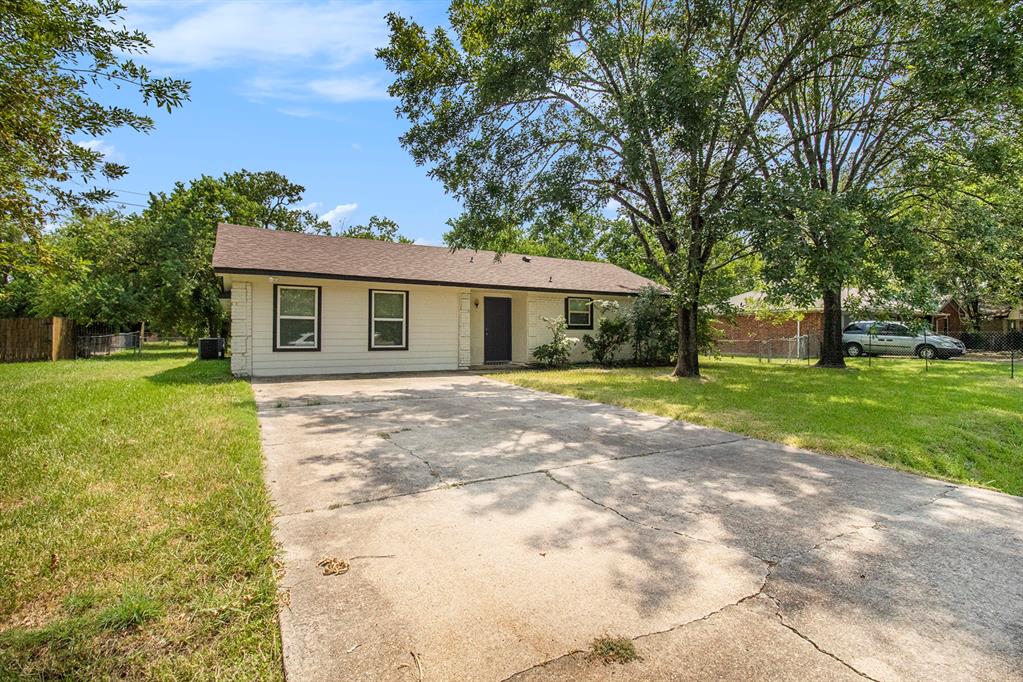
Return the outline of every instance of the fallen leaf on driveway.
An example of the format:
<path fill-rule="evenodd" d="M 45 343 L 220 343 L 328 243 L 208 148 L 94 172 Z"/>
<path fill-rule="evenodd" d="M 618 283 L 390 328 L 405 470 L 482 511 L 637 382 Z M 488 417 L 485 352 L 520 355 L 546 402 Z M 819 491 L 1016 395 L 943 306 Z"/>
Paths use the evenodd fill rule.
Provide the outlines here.
<path fill-rule="evenodd" d="M 316 564 L 323 569 L 323 575 L 341 575 L 348 572 L 350 568 L 350 563 L 346 560 L 333 557 L 324 557 Z"/>

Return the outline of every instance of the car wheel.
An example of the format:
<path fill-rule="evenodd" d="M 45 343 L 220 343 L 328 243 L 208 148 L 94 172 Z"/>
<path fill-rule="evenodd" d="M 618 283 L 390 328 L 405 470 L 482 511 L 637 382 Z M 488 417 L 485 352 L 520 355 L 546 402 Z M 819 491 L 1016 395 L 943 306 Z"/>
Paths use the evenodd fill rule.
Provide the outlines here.
<path fill-rule="evenodd" d="M 864 349 L 860 344 L 853 342 L 850 343 L 846 344 L 845 348 L 846 354 L 850 357 L 860 357 L 864 355 Z"/>
<path fill-rule="evenodd" d="M 917 355 L 922 359 L 929 360 L 933 360 L 937 358 L 937 353 L 935 347 L 928 344 L 924 344 L 918 348 Z"/>

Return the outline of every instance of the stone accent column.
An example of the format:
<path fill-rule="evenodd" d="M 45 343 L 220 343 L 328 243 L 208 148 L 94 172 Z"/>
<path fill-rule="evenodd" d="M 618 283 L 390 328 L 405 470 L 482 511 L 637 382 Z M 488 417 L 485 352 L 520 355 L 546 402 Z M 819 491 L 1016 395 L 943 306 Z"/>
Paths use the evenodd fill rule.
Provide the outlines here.
<path fill-rule="evenodd" d="M 539 302 L 534 294 L 530 293 L 527 299 L 527 358 L 532 360 L 532 351 L 540 344 L 539 333 L 541 323 L 539 309 Z"/>
<path fill-rule="evenodd" d="M 231 288 L 231 369 L 233 374 L 237 376 L 251 376 L 252 370 L 252 331 L 251 327 L 252 309 L 252 284 L 247 282 L 234 282 Z"/>
<path fill-rule="evenodd" d="M 459 293 L 458 324 L 458 367 L 461 369 L 469 369 L 471 362 L 471 353 L 470 346 L 471 342 L 470 321 L 470 292 Z"/>

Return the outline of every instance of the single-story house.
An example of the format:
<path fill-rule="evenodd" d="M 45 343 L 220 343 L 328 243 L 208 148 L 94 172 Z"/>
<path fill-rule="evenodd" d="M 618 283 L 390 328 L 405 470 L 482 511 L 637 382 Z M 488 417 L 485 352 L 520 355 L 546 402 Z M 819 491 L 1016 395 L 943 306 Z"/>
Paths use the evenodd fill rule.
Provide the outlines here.
<path fill-rule="evenodd" d="M 232 372 L 242 376 L 268 376 L 466 369 L 483 365 L 529 362 L 534 348 L 552 338 L 543 318 L 566 318 L 569 337 L 578 338 L 594 329 L 602 313 L 595 300 L 614 300 L 627 307 L 642 288 L 655 285 L 652 281 L 609 263 L 506 254 L 496 261 L 492 252 L 295 233 L 221 223 L 217 231 L 212 267 L 230 294 Z M 574 344 L 571 360 L 584 362 L 588 357 L 582 343 Z"/>
<path fill-rule="evenodd" d="M 790 338 L 803 335 L 823 336 L 823 302 L 820 298 L 807 306 L 768 305 L 766 294 L 756 289 L 731 297 L 728 302 L 735 312 L 734 321 L 716 321 L 715 325 L 726 340 L 760 340 Z M 945 296 L 934 310 L 917 312 L 916 317 L 926 323 L 933 332 L 942 334 L 963 332 L 965 327 L 965 317 L 961 308 L 954 298 Z M 851 287 L 842 290 L 841 296 L 843 304 L 843 327 L 853 321 L 854 315 L 844 307 L 853 301 L 862 304 L 860 291 Z"/>
<path fill-rule="evenodd" d="M 983 318 L 980 324 L 981 331 L 1007 334 L 1012 332 L 1023 331 L 1023 304 L 1014 306 L 981 306 L 981 313 Z"/>

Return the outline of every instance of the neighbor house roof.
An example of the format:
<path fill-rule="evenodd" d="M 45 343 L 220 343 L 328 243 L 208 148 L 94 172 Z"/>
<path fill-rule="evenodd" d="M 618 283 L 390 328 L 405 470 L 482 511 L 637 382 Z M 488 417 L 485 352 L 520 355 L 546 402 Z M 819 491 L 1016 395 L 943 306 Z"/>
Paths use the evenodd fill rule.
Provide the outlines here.
<path fill-rule="evenodd" d="M 816 299 L 809 305 L 803 306 L 790 303 L 769 301 L 766 293 L 758 290 L 751 290 L 728 299 L 728 304 L 740 310 L 740 314 L 751 311 L 766 310 L 780 311 L 817 312 L 823 311 L 823 301 L 820 297 Z M 846 287 L 841 290 L 841 301 L 843 306 L 853 301 L 869 308 L 872 302 L 868 293 L 862 293 L 857 287 Z M 953 297 L 945 296 L 933 310 L 918 312 L 923 315 L 948 315 L 940 312 L 948 305 L 953 304 L 958 305 Z"/>
<path fill-rule="evenodd" d="M 805 306 L 782 302 L 769 302 L 766 292 L 756 290 L 752 290 L 732 297 L 728 299 L 728 304 L 742 311 L 747 310 L 757 310 L 796 311 L 807 312 L 823 310 L 823 300 L 819 298 L 814 300 L 810 305 Z M 842 289 L 841 298 L 843 305 L 851 298 L 859 297 L 858 289 L 850 287 Z"/>
<path fill-rule="evenodd" d="M 219 224 L 213 258 L 213 269 L 218 274 L 257 274 L 490 288 L 522 289 L 540 291 L 588 293 L 610 295 L 631 295 L 646 286 L 658 286 L 652 281 L 612 264 L 505 253 L 496 263 L 494 252 L 466 250 L 363 239 L 305 234 L 226 224 Z"/>

